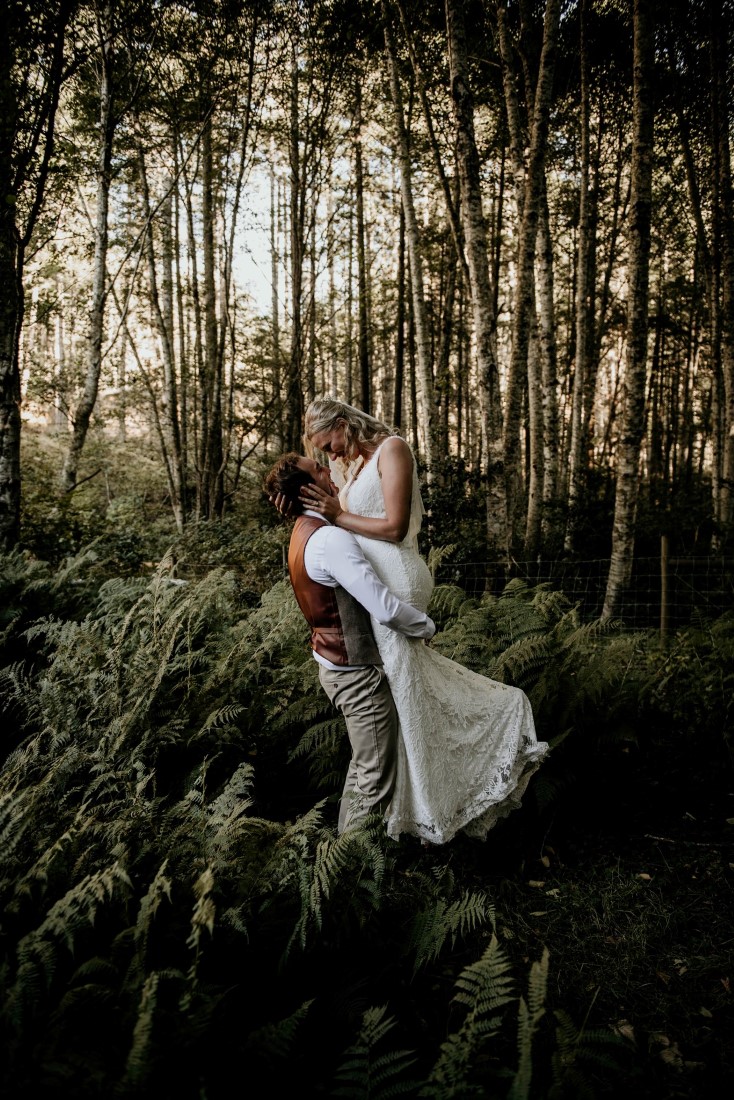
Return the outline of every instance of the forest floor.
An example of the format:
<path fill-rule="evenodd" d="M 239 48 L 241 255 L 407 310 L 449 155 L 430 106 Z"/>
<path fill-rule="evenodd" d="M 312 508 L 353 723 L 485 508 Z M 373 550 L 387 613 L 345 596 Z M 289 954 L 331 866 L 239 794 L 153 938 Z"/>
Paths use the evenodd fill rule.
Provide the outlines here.
<path fill-rule="evenodd" d="M 630 748 L 600 763 L 597 776 L 587 776 L 583 791 L 571 790 L 545 830 L 522 834 L 509 818 L 484 845 L 457 841 L 429 858 L 451 861 L 462 879 L 488 891 L 497 904 L 498 931 L 520 968 L 539 958 L 545 946 L 550 953 L 547 1008 L 567 1012 L 577 1027 L 613 1029 L 629 1050 L 622 1075 L 625 1097 L 692 1100 L 734 1094 L 734 875 L 734 774 L 727 760 L 679 760 L 660 748 L 646 757 Z M 620 1077 L 608 1082 L 611 1095 L 619 1095 Z"/>

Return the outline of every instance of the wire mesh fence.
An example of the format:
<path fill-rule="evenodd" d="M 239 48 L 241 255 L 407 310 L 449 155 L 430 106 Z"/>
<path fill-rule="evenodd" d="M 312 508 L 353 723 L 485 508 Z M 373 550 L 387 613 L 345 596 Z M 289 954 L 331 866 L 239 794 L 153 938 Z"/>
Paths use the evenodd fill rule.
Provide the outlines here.
<path fill-rule="evenodd" d="M 664 552 L 657 558 L 636 558 L 630 584 L 624 593 L 618 616 L 624 628 L 631 630 L 659 629 L 666 631 L 713 619 L 734 607 L 734 558 L 716 557 L 669 557 Z M 546 583 L 564 593 L 573 605 L 578 607 L 583 620 L 590 621 L 601 616 L 609 567 L 609 558 L 583 561 L 514 562 L 510 571 L 502 565 L 483 562 L 441 563 L 435 570 L 436 583 L 456 584 L 470 596 L 477 597 L 488 591 L 498 596 L 510 579 L 518 576 L 532 586 Z"/>

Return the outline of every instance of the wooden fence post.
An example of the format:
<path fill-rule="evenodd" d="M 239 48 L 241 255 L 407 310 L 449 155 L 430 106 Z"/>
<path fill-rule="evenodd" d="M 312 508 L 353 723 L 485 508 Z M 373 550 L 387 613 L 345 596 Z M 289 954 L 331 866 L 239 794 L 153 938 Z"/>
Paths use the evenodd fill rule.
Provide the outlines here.
<path fill-rule="evenodd" d="M 667 534 L 662 534 L 661 539 L 660 562 L 661 583 L 660 588 L 660 637 L 662 642 L 666 641 L 669 625 L 669 587 L 668 583 L 669 549 L 669 539 Z"/>

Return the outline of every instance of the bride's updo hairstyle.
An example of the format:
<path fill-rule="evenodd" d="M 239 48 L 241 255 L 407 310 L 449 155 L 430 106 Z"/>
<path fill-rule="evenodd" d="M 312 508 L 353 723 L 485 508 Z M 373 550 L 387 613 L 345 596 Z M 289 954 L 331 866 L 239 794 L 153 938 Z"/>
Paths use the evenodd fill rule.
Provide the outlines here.
<path fill-rule="evenodd" d="M 358 445 L 365 444 L 369 447 L 375 447 L 387 436 L 397 434 L 395 430 L 377 419 L 353 406 L 328 395 L 313 400 L 306 410 L 304 421 L 304 441 L 309 457 L 314 457 L 315 449 L 311 443 L 312 437 L 324 431 L 331 431 L 339 420 L 344 421 L 345 440 L 350 458 L 356 457 Z"/>

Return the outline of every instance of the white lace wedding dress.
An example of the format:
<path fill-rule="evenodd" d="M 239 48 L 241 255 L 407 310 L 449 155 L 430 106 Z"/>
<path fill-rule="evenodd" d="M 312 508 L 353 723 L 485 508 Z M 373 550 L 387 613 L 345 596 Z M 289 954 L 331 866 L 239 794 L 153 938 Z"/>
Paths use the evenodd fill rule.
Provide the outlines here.
<path fill-rule="evenodd" d="M 460 830 L 482 840 L 496 822 L 518 806 L 530 778 L 548 751 L 548 744 L 537 740 L 530 703 L 522 690 L 486 678 L 445 657 L 418 640 L 406 637 L 373 621 L 375 636 L 396 704 L 401 727 L 396 788 L 386 816 L 388 834 L 396 839 L 403 832 L 437 844 L 448 842 Z M 426 611 L 433 588 L 432 576 L 417 550 L 417 536 L 424 512 L 415 464 L 409 533 L 401 545 L 359 536 L 361 547 L 377 573 L 396 595 Z M 385 509 L 378 466 L 379 448 L 353 481 L 347 483 L 341 494 L 343 508 L 367 517 L 384 517 Z"/>

